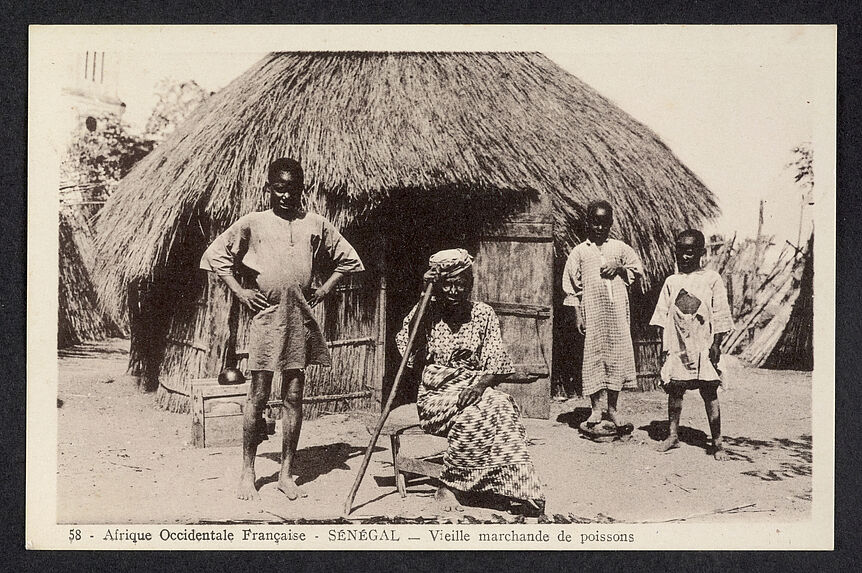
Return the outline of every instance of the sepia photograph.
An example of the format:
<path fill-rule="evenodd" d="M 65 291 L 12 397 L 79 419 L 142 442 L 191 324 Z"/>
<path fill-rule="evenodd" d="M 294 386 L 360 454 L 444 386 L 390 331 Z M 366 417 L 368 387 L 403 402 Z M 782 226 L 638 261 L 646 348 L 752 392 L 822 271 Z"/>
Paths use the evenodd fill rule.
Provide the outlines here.
<path fill-rule="evenodd" d="M 33 26 L 31 30 L 29 268 L 28 344 L 28 544 L 34 548 L 339 549 L 832 549 L 834 453 L 835 26 L 449 26 L 165 27 Z"/>

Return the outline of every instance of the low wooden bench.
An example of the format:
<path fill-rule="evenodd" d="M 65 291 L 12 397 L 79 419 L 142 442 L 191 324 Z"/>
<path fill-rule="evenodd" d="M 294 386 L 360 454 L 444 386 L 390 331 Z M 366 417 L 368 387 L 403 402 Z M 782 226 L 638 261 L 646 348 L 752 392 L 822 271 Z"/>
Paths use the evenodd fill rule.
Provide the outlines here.
<path fill-rule="evenodd" d="M 390 413 L 380 435 L 388 435 L 390 440 L 396 486 L 402 498 L 407 496 L 406 485 L 406 473 L 435 478 L 439 478 L 443 468 L 442 464 L 433 462 L 428 459 L 439 456 L 439 452 L 435 455 L 419 457 L 412 457 L 405 455 L 402 451 L 401 437 L 411 435 L 430 436 L 421 429 L 416 404 L 409 404 L 393 409 Z M 441 453 L 445 448 L 445 438 L 435 437 L 442 442 Z"/>

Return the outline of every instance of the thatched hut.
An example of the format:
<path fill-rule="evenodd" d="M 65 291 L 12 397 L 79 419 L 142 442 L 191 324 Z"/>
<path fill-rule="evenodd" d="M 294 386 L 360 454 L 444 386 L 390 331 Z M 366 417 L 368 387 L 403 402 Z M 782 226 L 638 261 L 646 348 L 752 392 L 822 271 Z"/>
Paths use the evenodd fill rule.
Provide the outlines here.
<path fill-rule="evenodd" d="M 133 370 L 159 381 L 162 401 L 181 408 L 189 379 L 213 375 L 228 363 L 243 365 L 246 315 L 217 281 L 196 270 L 199 255 L 216 234 L 245 213 L 266 208 L 262 185 L 268 163 L 277 156 L 293 156 L 304 164 L 310 207 L 330 217 L 357 247 L 369 270 L 322 306 L 320 318 L 333 349 L 335 367 L 330 373 L 311 371 L 306 394 L 327 409 L 365 407 L 381 399 L 394 359 L 388 340 L 421 289 L 420 278 L 430 251 L 460 243 L 477 253 L 476 297 L 494 304 L 515 359 L 544 378 L 527 389 L 512 389 L 528 415 L 547 416 L 551 375 L 568 351 L 554 353 L 553 316 L 559 301 L 559 263 L 584 236 L 585 206 L 590 199 L 606 198 L 616 206 L 616 231 L 642 255 L 652 285 L 673 269 L 673 233 L 718 214 L 714 197 L 651 131 L 540 53 L 271 53 L 197 109 L 186 123 L 131 171 L 103 209 L 99 223 L 101 297 L 106 307 L 121 313 L 130 301 L 142 312 L 137 338 L 133 329 Z"/>
<path fill-rule="evenodd" d="M 123 329 L 102 312 L 97 303 L 96 291 L 92 283 L 89 269 L 92 265 L 91 239 L 86 228 L 87 223 L 82 213 L 65 206 L 59 211 L 59 262 L 58 301 L 58 334 L 57 347 L 61 348 L 123 335 Z"/>

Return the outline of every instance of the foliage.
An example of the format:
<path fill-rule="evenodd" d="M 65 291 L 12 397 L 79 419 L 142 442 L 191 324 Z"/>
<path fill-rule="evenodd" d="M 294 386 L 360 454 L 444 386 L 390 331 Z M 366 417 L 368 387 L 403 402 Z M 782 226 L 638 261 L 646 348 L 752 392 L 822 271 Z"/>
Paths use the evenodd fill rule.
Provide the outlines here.
<path fill-rule="evenodd" d="M 86 193 L 85 200 L 104 201 L 110 194 L 114 185 L 128 173 L 134 165 L 149 153 L 160 142 L 191 114 L 194 109 L 212 94 L 193 81 L 179 82 L 164 79 L 156 89 L 158 101 L 147 123 L 143 135 L 135 134 L 118 116 L 108 115 L 95 118 L 95 122 L 82 122 L 74 133 L 62 167 L 64 180 L 73 183 L 78 190 Z"/>
<path fill-rule="evenodd" d="M 74 134 L 62 166 L 64 179 L 73 181 L 80 187 L 90 189 L 90 200 L 105 200 L 114 185 L 131 170 L 133 166 L 153 149 L 154 145 L 152 141 L 131 132 L 127 126 L 116 116 L 109 115 L 97 118 L 95 128 L 91 131 L 83 121 Z"/>
<path fill-rule="evenodd" d="M 165 78 L 158 86 L 156 90 L 158 101 L 146 125 L 145 134 L 148 138 L 159 142 L 175 130 L 198 106 L 209 98 L 213 94 L 200 86 L 195 81 L 177 82 Z"/>
<path fill-rule="evenodd" d="M 806 192 L 810 191 L 814 185 L 813 162 L 813 151 L 809 142 L 804 142 L 793 148 L 794 159 L 786 166 L 795 170 L 794 180 L 801 185 Z"/>

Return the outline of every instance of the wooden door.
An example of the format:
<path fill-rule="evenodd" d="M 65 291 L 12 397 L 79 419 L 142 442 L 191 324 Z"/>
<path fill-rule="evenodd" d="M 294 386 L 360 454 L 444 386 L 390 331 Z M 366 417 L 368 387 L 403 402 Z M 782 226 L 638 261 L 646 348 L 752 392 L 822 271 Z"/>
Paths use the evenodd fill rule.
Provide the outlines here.
<path fill-rule="evenodd" d="M 486 233 L 481 237 L 475 263 L 475 299 L 486 302 L 494 308 L 499 318 L 504 342 L 517 367 L 540 376 L 539 380 L 530 384 L 504 384 L 500 388 L 514 397 L 524 416 L 547 419 L 550 414 L 550 386 L 552 361 L 553 287 L 553 224 L 546 213 L 534 212 L 515 218 Z"/>

